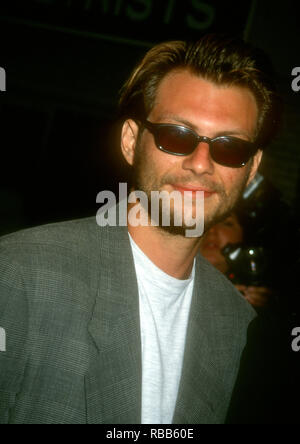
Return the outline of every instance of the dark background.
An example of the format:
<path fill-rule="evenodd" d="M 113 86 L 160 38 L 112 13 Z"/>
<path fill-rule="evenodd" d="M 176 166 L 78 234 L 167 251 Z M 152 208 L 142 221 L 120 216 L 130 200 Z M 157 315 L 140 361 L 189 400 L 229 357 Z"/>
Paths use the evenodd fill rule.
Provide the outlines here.
<path fill-rule="evenodd" d="M 297 213 L 300 201 L 300 181 L 299 177 L 300 155 L 299 143 L 300 137 L 299 112 L 300 94 L 291 90 L 292 69 L 300 65 L 296 2 L 289 0 L 284 2 L 252 1 L 142 0 L 2 0 L 0 8 L 0 67 L 5 68 L 7 76 L 6 92 L 0 92 L 0 137 L 1 157 L 0 194 L 0 234 L 39 224 L 96 214 L 96 194 L 105 189 L 117 192 L 119 182 L 125 178 L 126 168 L 119 151 L 119 129 L 114 123 L 118 92 L 134 65 L 154 43 L 168 39 L 195 38 L 208 31 L 226 31 L 243 34 L 247 40 L 266 50 L 274 64 L 286 107 L 285 119 L 280 136 L 267 151 L 261 171 L 280 191 L 284 201 Z"/>

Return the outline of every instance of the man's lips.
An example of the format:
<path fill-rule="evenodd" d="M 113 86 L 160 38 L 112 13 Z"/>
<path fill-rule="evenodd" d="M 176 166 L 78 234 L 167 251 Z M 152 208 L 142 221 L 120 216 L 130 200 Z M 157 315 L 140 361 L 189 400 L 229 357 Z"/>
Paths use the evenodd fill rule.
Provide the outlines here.
<path fill-rule="evenodd" d="M 204 241 L 202 245 L 202 247 L 203 251 L 207 250 L 212 251 L 220 251 L 221 248 L 220 247 L 217 243 L 209 241 Z"/>
<path fill-rule="evenodd" d="M 193 198 L 197 197 L 196 196 L 196 192 L 199 191 L 204 192 L 204 197 L 207 198 L 211 196 L 216 193 L 216 192 L 209 189 L 203 187 L 199 187 L 188 185 L 172 184 L 174 185 L 172 185 L 174 189 L 181 192 L 181 193 L 188 192 L 192 192 L 193 194 Z"/>

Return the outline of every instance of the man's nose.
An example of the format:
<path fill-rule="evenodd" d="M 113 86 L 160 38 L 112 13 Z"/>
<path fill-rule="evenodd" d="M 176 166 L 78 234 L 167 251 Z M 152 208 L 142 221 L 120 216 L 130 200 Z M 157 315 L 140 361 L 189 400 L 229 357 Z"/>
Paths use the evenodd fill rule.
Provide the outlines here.
<path fill-rule="evenodd" d="M 211 239 L 209 240 L 216 239 L 218 236 L 218 225 L 215 225 L 209 229 L 206 234 L 207 238 Z"/>
<path fill-rule="evenodd" d="M 212 175 L 214 171 L 214 166 L 213 161 L 210 155 L 210 151 L 209 144 L 205 142 L 200 142 L 191 155 L 185 157 L 182 165 L 183 169 L 190 170 L 197 174 L 202 174 L 206 173 Z"/>

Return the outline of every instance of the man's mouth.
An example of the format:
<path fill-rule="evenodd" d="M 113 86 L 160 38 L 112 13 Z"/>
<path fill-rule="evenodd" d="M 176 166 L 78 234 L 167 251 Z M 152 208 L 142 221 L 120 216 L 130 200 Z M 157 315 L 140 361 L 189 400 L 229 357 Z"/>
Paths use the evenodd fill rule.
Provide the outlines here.
<path fill-rule="evenodd" d="M 174 185 L 172 185 L 175 190 L 181 192 L 182 194 L 185 192 L 192 192 L 192 195 L 193 199 L 196 198 L 196 193 L 199 192 L 199 191 L 204 193 L 204 198 L 208 198 L 215 194 L 216 192 L 207 188 L 203 187 L 188 185 L 172 184 Z"/>
<path fill-rule="evenodd" d="M 213 251 L 220 251 L 220 246 L 216 243 L 212 241 L 205 241 L 203 244 L 202 248 L 206 250 Z"/>

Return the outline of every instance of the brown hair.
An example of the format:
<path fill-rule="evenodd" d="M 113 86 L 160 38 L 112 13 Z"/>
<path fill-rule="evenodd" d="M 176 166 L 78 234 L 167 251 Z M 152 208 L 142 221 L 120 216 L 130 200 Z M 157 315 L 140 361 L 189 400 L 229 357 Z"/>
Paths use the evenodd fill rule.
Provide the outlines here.
<path fill-rule="evenodd" d="M 220 85 L 233 86 L 243 86 L 249 88 L 255 96 L 259 111 L 256 138 L 261 147 L 267 146 L 276 133 L 279 125 L 281 113 L 281 101 L 276 92 L 271 64 L 265 54 L 260 50 L 246 43 L 241 38 L 209 33 L 196 42 L 172 41 L 159 44 L 152 48 L 134 70 L 122 89 L 119 104 L 119 113 L 122 118 L 131 118 L 139 120 L 147 117 L 154 105 L 157 89 L 163 78 L 170 72 L 177 69 L 187 69 L 196 75 Z"/>

